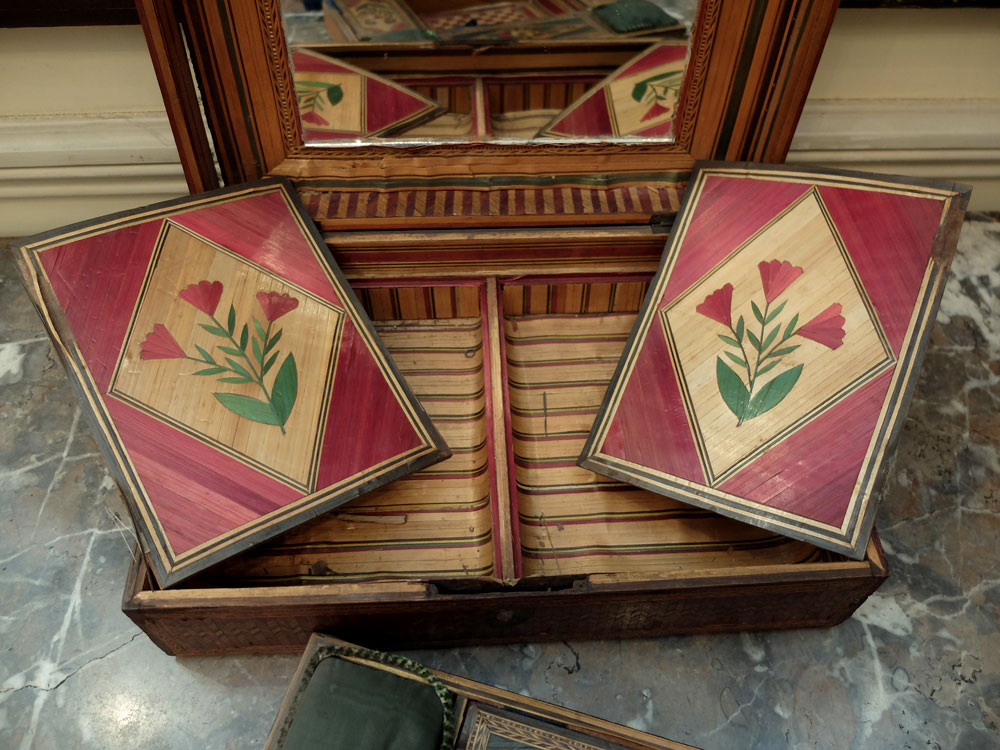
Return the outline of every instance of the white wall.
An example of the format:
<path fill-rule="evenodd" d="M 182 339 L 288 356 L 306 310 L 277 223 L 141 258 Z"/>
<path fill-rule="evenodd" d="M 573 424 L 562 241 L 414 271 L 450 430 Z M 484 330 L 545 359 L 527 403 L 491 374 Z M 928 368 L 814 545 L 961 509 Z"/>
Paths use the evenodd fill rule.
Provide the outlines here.
<path fill-rule="evenodd" d="M 888 9 L 884 10 L 841 10 L 837 15 L 789 154 L 788 161 L 956 180 L 974 185 L 971 207 L 976 210 L 1000 210 L 1000 9 Z"/>
<path fill-rule="evenodd" d="M 0 29 L 0 177 L 0 236 L 23 235 L 185 194 L 187 189 L 141 29 L 137 26 L 28 29 Z"/>
<path fill-rule="evenodd" d="M 33 29 L 0 29 L 0 232 L 0 236 L 24 235 L 102 214 L 182 195 L 187 192 L 141 30 L 136 26 Z M 945 178 L 974 184 L 973 209 L 1000 210 L 1000 10 L 979 9 L 893 10 L 842 10 L 838 14 L 793 144 L 789 161 Z"/>

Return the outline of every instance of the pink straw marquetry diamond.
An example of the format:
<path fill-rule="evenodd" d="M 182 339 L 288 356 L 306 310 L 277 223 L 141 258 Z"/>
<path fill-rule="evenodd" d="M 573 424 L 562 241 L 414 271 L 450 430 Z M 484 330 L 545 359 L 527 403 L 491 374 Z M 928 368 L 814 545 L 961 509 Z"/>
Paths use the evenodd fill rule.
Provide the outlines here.
<path fill-rule="evenodd" d="M 218 281 L 209 282 L 205 279 L 196 284 L 192 284 L 178 293 L 180 297 L 209 316 L 213 316 L 220 300 L 223 289 L 222 283 Z"/>
<path fill-rule="evenodd" d="M 319 126 L 325 126 L 330 125 L 328 121 L 317 113 L 315 112 L 309 112 L 302 114 L 301 119 L 305 122 Z"/>
<path fill-rule="evenodd" d="M 766 302 L 770 303 L 782 293 L 793 282 L 803 273 L 803 268 L 792 265 L 789 261 L 772 260 L 768 262 L 761 262 L 758 266 L 765 295 Z"/>
<path fill-rule="evenodd" d="M 186 356 L 182 348 L 166 327 L 162 324 L 155 324 L 152 331 L 148 334 L 141 344 L 140 358 L 144 360 L 182 358 Z"/>
<path fill-rule="evenodd" d="M 266 318 L 270 323 L 299 306 L 299 301 L 286 293 L 270 292 L 261 291 L 256 295 Z"/>
<path fill-rule="evenodd" d="M 732 298 L 734 286 L 730 283 L 726 285 L 707 296 L 703 302 L 696 307 L 696 311 L 728 327 L 732 326 Z"/>
<path fill-rule="evenodd" d="M 809 321 L 797 330 L 796 334 L 824 345 L 831 349 L 836 349 L 842 345 L 845 334 L 843 327 L 846 321 L 841 314 L 842 308 L 841 304 L 835 303 Z"/>

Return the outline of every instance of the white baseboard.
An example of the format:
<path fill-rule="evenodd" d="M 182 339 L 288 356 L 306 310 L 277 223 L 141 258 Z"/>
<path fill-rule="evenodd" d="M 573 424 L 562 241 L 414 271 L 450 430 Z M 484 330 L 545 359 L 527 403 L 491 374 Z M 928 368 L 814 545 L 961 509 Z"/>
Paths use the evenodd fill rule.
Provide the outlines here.
<path fill-rule="evenodd" d="M 184 195 L 188 190 L 166 114 L 142 112 L 83 117 L 61 116 L 0 118 L 0 236 L 24 236 L 73 222 Z"/>
<path fill-rule="evenodd" d="M 90 116 L 0 117 L 0 236 L 22 236 L 80 220 L 186 194 L 187 189 L 167 118 L 161 111 Z M 808 100 L 791 146 L 788 162 L 948 179 L 974 185 L 971 209 L 1000 211 L 1000 100 L 859 100 Z"/>
<path fill-rule="evenodd" d="M 102 166 L 144 164 L 179 164 L 179 158 L 166 114 L 162 112 L 138 112 L 88 116 L 38 116 L 0 117 L 0 169 L 60 166 Z"/>
<path fill-rule="evenodd" d="M 787 158 L 788 163 L 807 164 L 945 179 L 973 185 L 973 193 L 970 208 L 974 210 L 1000 210 L 1000 100 L 835 100 L 807 101 Z"/>

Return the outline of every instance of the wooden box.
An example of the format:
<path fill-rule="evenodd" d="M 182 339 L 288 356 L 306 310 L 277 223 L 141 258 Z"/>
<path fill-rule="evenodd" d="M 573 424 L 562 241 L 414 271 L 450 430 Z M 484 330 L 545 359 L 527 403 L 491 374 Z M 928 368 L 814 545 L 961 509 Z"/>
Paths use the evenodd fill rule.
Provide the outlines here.
<path fill-rule="evenodd" d="M 410 750 L 437 750 L 444 747 L 465 750 L 511 747 L 550 750 L 682 750 L 690 747 L 550 704 L 426 667 L 393 654 L 358 647 L 334 638 L 318 634 L 311 637 L 264 746 L 269 750 L 324 747 L 364 750 L 389 747 Z"/>
<path fill-rule="evenodd" d="M 585 473 L 575 464 L 650 282 L 696 159 L 783 160 L 836 7 L 836 0 L 702 0 L 698 7 L 671 137 L 629 140 L 567 138 L 498 143 L 482 137 L 393 142 L 376 139 L 343 145 L 306 143 L 296 101 L 293 68 L 277 0 L 205 4 L 178 0 L 140 0 L 138 6 L 192 193 L 271 175 L 288 176 L 399 366 L 455 453 L 453 458 L 167 591 L 158 587 L 139 555 L 129 573 L 122 609 L 163 649 L 176 655 L 300 650 L 314 631 L 328 631 L 366 646 L 406 647 L 834 625 L 849 616 L 889 574 L 875 534 L 858 561 Z M 587 52 L 587 86 L 596 84 L 651 43 L 616 38 L 588 48 L 573 40 L 470 49 L 460 44 L 368 43 L 314 48 L 395 81 L 408 76 L 393 53 L 422 66 L 406 83 L 459 115 L 479 102 L 490 111 L 533 109 L 531 86 L 486 92 L 487 77 L 550 69 L 568 81 Z M 541 69 L 532 56 L 547 49 Z"/>
<path fill-rule="evenodd" d="M 450 458 L 356 500 L 216 566 L 171 590 L 158 590 L 140 562 L 131 573 L 123 608 L 157 643 L 173 654 L 298 649 L 312 631 L 327 630 L 370 645 L 420 646 L 564 638 L 585 638 L 833 624 L 847 617 L 886 576 L 884 559 L 875 537 L 857 561 L 599 475 L 575 465 L 645 297 L 663 236 L 649 227 L 594 230 L 340 233 L 332 240 L 337 257 L 386 348 L 453 453 Z M 407 629 L 395 627 L 405 615 Z"/>

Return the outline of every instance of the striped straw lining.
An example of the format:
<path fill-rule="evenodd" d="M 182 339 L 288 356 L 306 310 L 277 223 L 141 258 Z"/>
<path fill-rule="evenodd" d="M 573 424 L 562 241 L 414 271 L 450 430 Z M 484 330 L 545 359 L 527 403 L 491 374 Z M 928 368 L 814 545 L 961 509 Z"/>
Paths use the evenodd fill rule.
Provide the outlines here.
<path fill-rule="evenodd" d="M 635 312 L 544 314 L 507 316 L 505 331 L 521 553 L 524 576 L 602 573 L 643 573 L 752 564 L 796 563 L 825 559 L 817 549 L 612 480 L 577 467 L 575 463 L 634 320 Z M 494 533 L 490 499 L 482 326 L 481 317 L 417 318 L 426 313 L 477 310 L 478 291 L 472 288 L 444 289 L 362 290 L 363 302 L 381 317 L 394 312 L 399 318 L 374 323 L 389 351 L 454 453 L 449 459 L 352 502 L 212 571 L 211 581 L 233 585 L 457 578 L 494 574 Z M 645 283 L 622 283 L 592 290 L 583 285 L 506 287 L 503 306 L 518 312 L 598 308 L 610 310 L 641 299 Z"/>
<path fill-rule="evenodd" d="M 813 561 L 821 554 L 816 548 L 605 478 L 575 465 L 633 324 L 635 312 L 592 315 L 544 315 L 506 318 L 505 329 L 523 570 L 525 576 L 600 573 L 664 572 L 668 570 Z"/>

